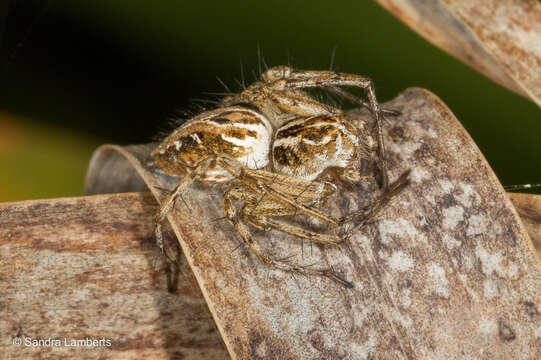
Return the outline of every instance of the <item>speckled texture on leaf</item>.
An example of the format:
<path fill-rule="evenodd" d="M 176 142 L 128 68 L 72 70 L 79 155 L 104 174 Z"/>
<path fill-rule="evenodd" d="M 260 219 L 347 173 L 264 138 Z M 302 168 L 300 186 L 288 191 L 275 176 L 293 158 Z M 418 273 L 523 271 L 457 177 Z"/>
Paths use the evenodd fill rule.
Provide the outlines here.
<path fill-rule="evenodd" d="M 239 246 L 240 238 L 228 222 L 222 220 L 221 187 L 193 186 L 169 215 L 170 220 L 230 353 L 235 359 L 357 359 L 372 358 L 393 359 L 514 358 L 534 359 L 541 356 L 541 315 L 537 312 L 541 305 L 541 270 L 530 241 L 522 229 L 516 213 L 498 181 L 472 140 L 449 110 L 436 96 L 422 89 L 409 89 L 384 106 L 402 111 L 402 116 L 387 120 L 385 131 L 392 180 L 408 169 L 412 169 L 411 185 L 392 202 L 372 223 L 355 231 L 351 239 L 339 246 L 316 246 L 279 233 L 254 231 L 256 238 L 278 257 L 294 256 L 294 261 L 317 266 L 331 266 L 354 284 L 353 290 L 345 289 L 327 279 L 296 276 L 264 267 L 243 245 Z M 101 182 L 96 174 L 102 161 L 122 154 L 135 166 L 155 195 L 162 199 L 162 188 L 173 188 L 178 179 L 160 175 L 148 156 L 149 148 L 106 146 L 95 154 L 88 181 L 92 185 Z M 371 196 L 344 190 L 329 200 L 327 211 L 346 213 Z M 352 119 L 366 117 L 364 113 L 350 115 Z"/>
<path fill-rule="evenodd" d="M 384 7 L 414 30 L 431 42 L 500 84 L 532 100 L 541 106 L 541 5 L 538 0 L 434 0 L 376 0 Z"/>
<path fill-rule="evenodd" d="M 229 358 L 227 351 L 213 323 L 211 315 L 185 259 L 180 259 L 181 274 L 175 294 L 168 292 L 163 259 L 153 237 L 153 216 L 157 209 L 157 203 L 149 193 L 126 193 L 70 198 L 36 200 L 11 203 L 0 203 L 0 335 L 0 359 L 85 359 L 216 360 Z M 73 340 L 96 340 L 96 346 L 65 346 Z M 50 339 L 60 341 L 60 345 L 26 345 Z M 16 345 L 17 340 L 25 341 L 20 345 Z"/>

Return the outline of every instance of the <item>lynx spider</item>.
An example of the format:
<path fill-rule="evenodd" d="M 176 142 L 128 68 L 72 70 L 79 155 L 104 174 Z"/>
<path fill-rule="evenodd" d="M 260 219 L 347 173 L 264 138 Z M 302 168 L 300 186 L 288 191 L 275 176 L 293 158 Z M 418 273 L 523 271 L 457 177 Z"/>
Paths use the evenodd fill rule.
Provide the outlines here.
<path fill-rule="evenodd" d="M 388 181 L 381 127 L 382 113 L 396 115 L 395 111 L 379 109 L 372 81 L 362 76 L 330 71 L 316 71 L 294 70 L 284 65 L 266 70 L 261 76 L 262 80 L 254 82 L 240 93 L 224 98 L 220 108 L 202 113 L 183 124 L 161 142 L 151 154 L 159 168 L 165 173 L 184 176 L 175 189 L 165 200 L 155 219 L 157 240 L 163 250 L 161 224 L 177 199 L 195 181 L 205 184 L 221 184 L 232 183 L 224 193 L 223 204 L 225 215 L 250 249 L 263 264 L 286 271 L 309 275 L 325 276 L 347 287 L 352 285 L 330 269 L 315 269 L 275 259 L 265 253 L 252 236 L 246 222 L 259 229 L 266 230 L 272 229 L 323 244 L 337 244 L 343 241 L 343 237 L 312 231 L 302 227 L 270 218 L 302 213 L 335 226 L 370 218 L 384 207 L 390 199 L 407 185 L 408 171 L 390 186 Z M 323 213 L 317 209 L 336 189 L 335 185 L 323 179 L 331 177 L 349 184 L 370 182 L 370 177 L 362 176 L 362 160 L 369 160 L 375 143 L 364 126 L 355 127 L 347 121 L 341 109 L 319 102 L 302 90 L 308 88 L 323 88 L 370 109 L 375 120 L 380 173 L 384 192 L 367 206 L 342 218 Z M 360 87 L 366 91 L 369 104 L 342 90 L 340 86 Z M 246 203 L 239 213 L 232 203 L 236 200 Z"/>

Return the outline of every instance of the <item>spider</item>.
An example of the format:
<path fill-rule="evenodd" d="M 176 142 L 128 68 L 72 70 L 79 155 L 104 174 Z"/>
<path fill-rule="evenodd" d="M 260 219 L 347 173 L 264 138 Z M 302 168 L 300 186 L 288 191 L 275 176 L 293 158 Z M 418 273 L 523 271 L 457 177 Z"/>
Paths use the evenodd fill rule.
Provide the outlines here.
<path fill-rule="evenodd" d="M 308 71 L 279 66 L 264 71 L 261 81 L 256 81 L 240 93 L 222 99 L 223 106 L 203 113 L 187 121 L 165 138 L 151 154 L 159 168 L 166 173 L 183 177 L 173 192 L 168 195 L 155 219 L 157 242 L 164 251 L 160 225 L 178 198 L 194 182 L 211 185 L 218 184 L 230 184 L 222 197 L 225 215 L 250 249 L 262 263 L 282 270 L 308 275 L 325 276 L 347 287 L 353 286 L 330 269 L 316 269 L 298 265 L 269 256 L 252 237 L 247 223 L 261 230 L 275 230 L 323 244 L 338 244 L 346 238 L 310 230 L 275 218 L 302 213 L 336 227 L 351 222 L 364 222 L 378 212 L 407 185 L 408 171 L 389 185 L 384 157 L 383 137 L 381 131 L 382 113 L 397 115 L 395 111 L 379 109 L 372 81 L 362 76 L 330 71 Z M 371 177 L 363 175 L 363 163 L 370 160 L 376 143 L 383 192 L 365 207 L 342 218 L 317 210 L 337 188 L 329 179 L 334 179 L 347 184 L 371 183 Z M 302 90 L 308 88 L 324 88 L 370 109 L 375 119 L 376 142 L 363 125 L 355 126 L 347 121 L 344 112 L 340 109 L 317 101 Z M 351 86 L 363 88 L 367 92 L 369 104 L 343 90 L 339 86 Z M 245 202 L 239 213 L 233 204 L 234 200 Z"/>

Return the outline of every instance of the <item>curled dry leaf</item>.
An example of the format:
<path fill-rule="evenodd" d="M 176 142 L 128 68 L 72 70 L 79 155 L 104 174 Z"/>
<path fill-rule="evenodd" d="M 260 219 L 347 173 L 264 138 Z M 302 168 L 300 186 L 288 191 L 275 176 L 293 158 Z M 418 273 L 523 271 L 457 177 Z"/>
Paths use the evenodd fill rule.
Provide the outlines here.
<path fill-rule="evenodd" d="M 480 0 L 476 1 L 464 0 L 377 0 L 380 4 L 413 29 L 432 43 L 453 55 L 498 83 L 532 100 L 541 106 L 541 4 L 536 0 Z"/>
<path fill-rule="evenodd" d="M 157 210 L 155 199 L 147 192 L 115 194 L 70 198 L 35 200 L 0 204 L 0 331 L 5 339 L 1 347 L 2 359 L 161 359 L 217 360 L 230 358 L 214 324 L 210 312 L 185 259 L 179 258 L 180 272 L 175 294 L 167 290 L 176 288 L 174 278 L 166 276 L 164 260 L 156 246 L 153 234 L 153 216 Z M 68 346 L 73 341 L 87 341 L 95 344 L 86 343 Z M 25 341 L 18 346 L 17 341 Z"/>
<path fill-rule="evenodd" d="M 402 115 L 389 121 L 385 130 L 392 180 L 407 169 L 412 169 L 411 184 L 372 222 L 355 232 L 351 238 L 339 246 L 316 246 L 276 232 L 254 232 L 256 240 L 278 257 L 295 256 L 290 260 L 316 266 L 331 266 L 354 284 L 353 289 L 345 289 L 325 278 L 296 276 L 264 267 L 243 245 L 239 247 L 240 237 L 223 217 L 221 201 L 223 189 L 193 186 L 168 216 L 230 354 L 235 359 L 271 358 L 275 359 L 402 358 L 458 358 L 468 354 L 473 357 L 538 358 L 541 354 L 538 335 L 541 314 L 537 311 L 541 297 L 541 267 L 515 210 L 497 179 L 470 137 L 445 105 L 434 95 L 422 89 L 408 89 L 384 107 L 400 110 Z M 107 191 L 110 185 L 118 192 L 120 183 L 126 190 L 137 190 L 143 183 L 126 181 L 126 174 L 117 173 L 117 160 L 131 163 L 159 201 L 163 201 L 165 189 L 172 189 L 179 180 L 158 172 L 149 155 L 153 145 L 125 147 L 107 145 L 96 151 L 89 170 L 87 192 Z M 370 195 L 344 189 L 329 201 L 327 210 L 339 215 L 353 210 Z M 350 114 L 353 122 L 368 114 L 355 112 Z"/>
<path fill-rule="evenodd" d="M 541 258 L 541 195 L 537 195 L 514 193 L 509 193 L 508 195 L 516 209 L 535 247 L 539 257 Z"/>

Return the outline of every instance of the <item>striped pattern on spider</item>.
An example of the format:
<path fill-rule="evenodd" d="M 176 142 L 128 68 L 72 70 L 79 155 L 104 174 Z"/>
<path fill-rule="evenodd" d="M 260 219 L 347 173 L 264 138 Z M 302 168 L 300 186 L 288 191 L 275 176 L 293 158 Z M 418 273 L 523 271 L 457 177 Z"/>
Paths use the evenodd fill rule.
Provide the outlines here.
<path fill-rule="evenodd" d="M 189 120 L 171 133 L 151 154 L 159 168 L 165 173 L 183 177 L 175 189 L 164 201 L 155 219 L 157 241 L 163 251 L 161 224 L 179 196 L 194 182 L 228 185 L 223 197 L 224 213 L 249 248 L 263 264 L 286 271 L 307 275 L 325 276 L 347 287 L 353 286 L 330 269 L 315 269 L 276 259 L 266 253 L 251 235 L 248 224 L 263 230 L 275 230 L 323 244 L 338 244 L 345 238 L 315 231 L 286 222 L 276 218 L 302 213 L 334 226 L 370 218 L 384 207 L 394 195 L 398 194 L 408 183 L 408 171 L 389 185 L 381 123 L 383 114 L 398 115 L 396 111 L 380 109 L 376 98 L 372 81 L 362 76 L 331 71 L 315 71 L 297 70 L 284 66 L 269 68 L 262 75 L 260 81 L 256 81 L 239 93 L 223 98 L 221 107 L 201 114 Z M 349 184 L 372 182 L 373 177 L 363 173 L 363 161 L 371 160 L 376 152 L 382 192 L 373 202 L 342 218 L 317 210 L 336 189 L 330 178 Z M 355 126 L 347 121 L 342 109 L 317 101 L 303 89 L 319 88 L 329 91 L 370 109 L 375 120 L 374 137 L 363 125 Z M 343 86 L 359 87 L 365 90 L 369 102 L 364 102 L 341 88 Z M 245 204 L 240 211 L 232 204 L 235 199 Z"/>

